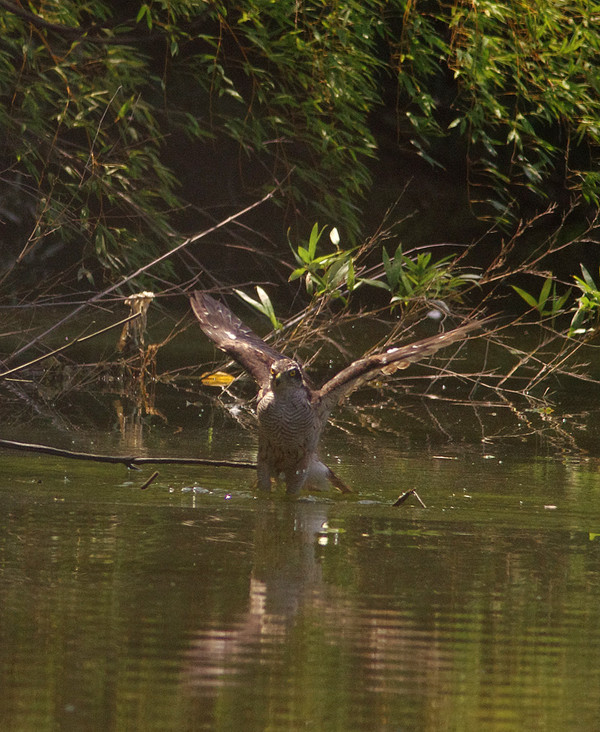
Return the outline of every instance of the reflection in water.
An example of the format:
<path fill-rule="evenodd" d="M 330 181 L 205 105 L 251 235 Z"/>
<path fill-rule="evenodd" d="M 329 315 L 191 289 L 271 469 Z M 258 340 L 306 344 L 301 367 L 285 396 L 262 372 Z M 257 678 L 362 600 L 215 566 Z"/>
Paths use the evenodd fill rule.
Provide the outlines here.
<path fill-rule="evenodd" d="M 211 628 L 199 630 L 189 652 L 189 664 L 186 669 L 187 682 L 196 685 L 211 685 L 221 679 L 231 683 L 231 675 L 242 674 L 244 665 L 255 661 L 257 656 L 271 656 L 279 641 L 284 639 L 299 613 L 307 606 L 314 608 L 324 606 L 322 570 L 315 553 L 317 538 L 322 532 L 327 519 L 327 505 L 287 501 L 282 505 L 274 505 L 266 500 L 258 503 L 254 543 L 254 559 L 249 588 L 248 609 L 230 628 Z"/>
<path fill-rule="evenodd" d="M 326 504 L 297 502 L 274 505 L 264 502 L 258 506 L 247 610 L 226 627 L 203 627 L 193 634 L 183 673 L 185 694 L 199 700 L 216 693 L 215 687 L 227 690 L 238 688 L 240 696 L 261 676 L 268 696 L 282 694 L 281 686 L 304 675 L 309 687 L 283 693 L 303 707 L 311 704 L 307 699 L 322 682 L 324 689 L 346 688 L 351 697 L 346 714 L 356 706 L 355 713 L 364 712 L 369 696 L 382 693 L 394 696 L 400 686 L 409 686 L 415 694 L 438 688 L 440 674 L 452 667 L 452 654 L 441 652 L 436 631 L 425 630 L 410 609 L 375 607 L 349 589 L 329 584 L 324 579 L 319 549 L 338 537 L 336 533 L 328 533 L 328 508 Z M 229 719 L 238 718 L 239 699 L 230 699 Z M 270 724 L 284 721 L 280 710 L 268 718 Z M 336 543 L 333 551 L 343 552 L 343 544 Z M 365 729 L 371 729 L 369 721 L 365 719 Z M 353 728 L 362 726 L 356 719 Z"/>
<path fill-rule="evenodd" d="M 277 505 L 264 502 L 257 507 L 247 609 L 228 624 L 204 625 L 195 633 L 185 658 L 180 692 L 193 717 L 217 728 L 285 728 L 301 720 L 317 729 L 475 729 L 482 725 L 498 729 L 518 729 L 521 717 L 533 728 L 550 729 L 558 714 L 566 725 L 580 714 L 589 721 L 600 692 L 584 700 L 578 696 L 575 666 L 580 658 L 589 673 L 600 645 L 596 610 L 589 604 L 598 593 L 590 574 L 596 553 L 586 534 L 558 530 L 519 529 L 428 520 L 423 512 L 418 521 L 381 511 L 370 520 L 352 513 L 342 523 L 334 506 L 305 503 Z M 587 598 L 585 605 L 568 591 L 586 576 L 591 579 L 579 587 Z M 568 679 L 560 675 L 561 697 L 555 694 L 556 668 L 571 669 Z M 567 686 L 575 696 L 572 703 L 564 703 Z M 340 527 L 340 534 L 332 534 L 331 523 Z M 590 677 L 600 681 L 598 669 Z"/>
<path fill-rule="evenodd" d="M 359 647 L 358 651 L 363 657 L 367 671 L 364 680 L 366 687 L 372 692 L 396 693 L 400 684 L 410 686 L 415 693 L 421 693 L 428 688 L 436 690 L 439 686 L 439 674 L 452 668 L 452 657 L 447 651 L 445 656 L 441 653 L 436 634 L 420 629 L 408 613 L 402 613 L 396 610 L 364 611 L 358 616 L 353 632 Z"/>

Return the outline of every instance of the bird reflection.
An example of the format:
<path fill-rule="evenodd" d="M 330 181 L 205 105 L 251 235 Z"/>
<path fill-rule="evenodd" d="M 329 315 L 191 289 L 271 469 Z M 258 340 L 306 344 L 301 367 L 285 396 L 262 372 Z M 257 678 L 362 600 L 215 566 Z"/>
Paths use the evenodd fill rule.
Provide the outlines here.
<path fill-rule="evenodd" d="M 322 605 L 324 589 L 321 565 L 316 556 L 317 540 L 327 520 L 327 505 L 300 501 L 276 505 L 266 501 L 259 505 L 255 536 L 255 560 L 250 580 L 248 609 L 231 628 L 207 628 L 198 632 L 188 654 L 188 664 L 186 668 L 187 683 L 209 685 L 228 679 L 250 659 L 259 645 L 261 653 L 269 653 L 268 648 L 285 638 L 294 621 L 307 605 Z"/>
<path fill-rule="evenodd" d="M 361 675 L 361 689 L 372 691 L 391 690 L 400 678 L 408 676 L 417 684 L 433 681 L 441 671 L 452 664 L 452 658 L 441 653 L 436 632 L 425 628 L 412 609 L 399 607 L 397 595 L 378 608 L 366 606 L 361 599 L 338 584 L 328 583 L 324 577 L 320 557 L 332 535 L 327 532 L 329 505 L 322 503 L 296 502 L 275 505 L 266 501 L 259 505 L 254 541 L 254 559 L 249 588 L 248 609 L 233 623 L 225 627 L 204 627 L 196 633 L 187 653 L 183 675 L 184 687 L 202 694 L 217 686 L 243 684 L 249 676 L 269 668 L 286 668 L 290 653 L 316 653 L 312 641 L 307 640 L 300 650 L 290 651 L 291 638 L 321 638 L 330 653 L 353 658 L 351 668 Z M 307 659 L 301 657 L 292 662 L 302 665 Z M 382 600 L 389 588 L 382 588 Z"/>

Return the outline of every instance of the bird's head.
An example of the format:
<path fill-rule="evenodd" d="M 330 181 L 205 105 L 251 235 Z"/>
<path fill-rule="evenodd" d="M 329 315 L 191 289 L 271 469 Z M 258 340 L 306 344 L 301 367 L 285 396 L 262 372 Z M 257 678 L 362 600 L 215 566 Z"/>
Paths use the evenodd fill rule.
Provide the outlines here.
<path fill-rule="evenodd" d="M 271 385 L 274 390 L 279 390 L 287 388 L 298 388 L 304 386 L 304 380 L 301 366 L 295 361 L 288 359 L 281 359 L 273 362 L 270 369 L 271 381 Z"/>

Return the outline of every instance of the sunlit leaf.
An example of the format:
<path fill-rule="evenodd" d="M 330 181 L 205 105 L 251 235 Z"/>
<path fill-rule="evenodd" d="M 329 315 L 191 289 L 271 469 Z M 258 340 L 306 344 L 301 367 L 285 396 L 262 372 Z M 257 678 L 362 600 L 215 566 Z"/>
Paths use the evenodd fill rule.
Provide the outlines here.
<path fill-rule="evenodd" d="M 218 372 L 204 373 L 202 374 L 200 379 L 202 384 L 207 386 L 223 388 L 229 386 L 234 380 L 233 376 L 225 372 L 217 371 Z"/>
<path fill-rule="evenodd" d="M 538 309 L 538 302 L 535 297 L 534 297 L 529 293 L 518 286 L 512 285 L 512 287 L 529 306 L 535 309 Z"/>

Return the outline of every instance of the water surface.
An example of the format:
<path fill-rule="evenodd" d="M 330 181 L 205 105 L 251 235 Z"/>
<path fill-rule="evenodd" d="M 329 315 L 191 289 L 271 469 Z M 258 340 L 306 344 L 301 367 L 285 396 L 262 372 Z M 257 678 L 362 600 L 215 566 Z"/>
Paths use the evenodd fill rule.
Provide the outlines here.
<path fill-rule="evenodd" d="M 332 428 L 324 439 L 323 454 L 355 491 L 355 495 L 321 494 L 290 501 L 282 492 L 257 497 L 249 470 L 163 466 L 149 489 L 139 490 L 153 470 L 131 471 L 123 467 L 3 451 L 0 458 L 0 721 L 3 729 L 284 730 L 599 729 L 600 721 L 600 498 L 597 461 L 590 456 L 523 439 L 490 442 L 461 411 L 442 411 L 433 423 L 425 419 L 429 406 L 415 403 L 410 413 L 419 418 L 411 428 L 404 415 L 397 430 L 368 430 L 358 434 Z M 7 437 L 113 454 L 196 455 L 253 460 L 254 435 L 232 420 L 189 403 L 163 405 L 161 412 L 128 425 L 115 402 L 107 399 L 99 416 L 71 412 L 69 428 L 55 421 L 7 419 Z M 415 488 L 427 507 L 410 498 L 401 508 L 391 507 L 400 492 Z M 455 425 L 464 419 L 461 440 L 448 439 L 442 420 Z M 498 417 L 486 416 L 488 435 Z"/>
<path fill-rule="evenodd" d="M 0 726 L 8 730 L 340 730 L 600 730 L 600 509 L 598 405 L 593 389 L 565 391 L 548 409 L 535 402 L 513 403 L 441 380 L 426 388 L 428 398 L 412 397 L 403 389 L 366 388 L 352 396 L 352 409 L 337 411 L 323 441 L 322 457 L 355 492 L 347 497 L 334 492 L 289 499 L 281 490 L 259 497 L 253 489 L 253 471 L 235 468 L 162 465 L 148 488 L 141 489 L 154 471 L 1 449 L 0 458 Z M 49 365 L 45 373 L 31 375 L 32 382 L 1 382 L 0 437 L 93 453 L 252 461 L 256 447 L 250 410 L 235 393 L 215 405 L 215 392 L 194 382 L 147 383 L 142 388 L 96 372 Z M 414 488 L 427 507 L 410 497 L 401 507 L 392 506 L 400 494 Z M 199 360 L 186 344 L 182 351 L 190 363 Z M 79 351 L 79 364 L 98 356 Z"/>

